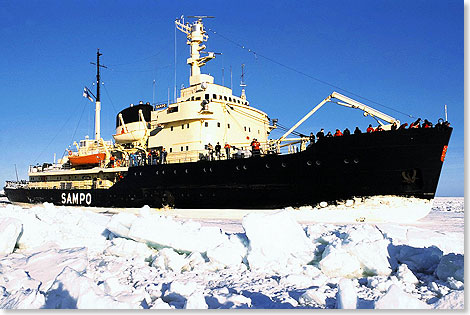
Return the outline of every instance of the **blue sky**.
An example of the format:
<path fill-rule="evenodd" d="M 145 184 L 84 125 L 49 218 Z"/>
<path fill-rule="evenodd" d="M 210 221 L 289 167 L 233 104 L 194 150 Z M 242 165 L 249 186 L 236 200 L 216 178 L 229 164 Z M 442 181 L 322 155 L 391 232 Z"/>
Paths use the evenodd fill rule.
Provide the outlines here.
<path fill-rule="evenodd" d="M 3 149 L 0 159 L 0 183 L 15 178 L 15 162 L 20 178 L 26 178 L 28 165 L 53 160 L 53 154 L 61 155 L 72 142 L 93 134 L 94 105 L 82 97 L 83 85 L 91 87 L 96 69 L 88 62 L 95 61 L 97 47 L 103 53 L 102 62 L 110 68 L 102 71 L 102 79 L 105 84 L 102 95 L 102 136 L 109 141 L 114 131 L 115 114 L 132 103 L 153 101 L 152 81 L 156 80 L 156 102 L 166 102 L 169 88 L 173 97 L 175 64 L 175 36 L 174 19 L 182 15 L 212 15 L 216 17 L 206 21 L 206 26 L 223 37 L 210 32 L 206 50 L 223 53 L 203 67 L 203 72 L 214 76 L 216 83 L 222 83 L 222 68 L 225 68 L 225 85 L 230 86 L 230 67 L 232 67 L 234 94 L 240 95 L 239 85 L 241 64 L 246 64 L 247 96 L 252 105 L 266 112 L 272 118 L 278 118 L 283 125 L 291 126 L 334 90 L 363 102 L 405 122 L 416 120 L 401 113 L 434 121 L 444 116 L 444 104 L 448 105 L 449 119 L 454 129 L 438 189 L 439 196 L 464 196 L 464 7 L 462 1 L 400 1 L 209 1 L 203 2 L 179 1 L 0 1 L 0 38 L 3 44 L 0 61 L 1 84 L 0 131 L 0 144 Z M 299 131 L 306 133 L 323 128 L 329 130 L 359 127 L 363 129 L 372 121 L 359 113 L 333 104 L 325 106 L 300 127 Z M 184 35 L 180 31 L 176 35 L 176 80 L 178 88 L 188 84 L 189 68 L 186 64 L 189 50 Z M 258 53 L 253 54 L 236 46 L 233 42 L 239 43 Z M 308 77 L 283 67 L 279 63 L 305 73 Z M 372 103 L 355 96 L 351 92 L 381 104 Z M 317 80 L 325 81 L 343 89 L 333 88 Z"/>

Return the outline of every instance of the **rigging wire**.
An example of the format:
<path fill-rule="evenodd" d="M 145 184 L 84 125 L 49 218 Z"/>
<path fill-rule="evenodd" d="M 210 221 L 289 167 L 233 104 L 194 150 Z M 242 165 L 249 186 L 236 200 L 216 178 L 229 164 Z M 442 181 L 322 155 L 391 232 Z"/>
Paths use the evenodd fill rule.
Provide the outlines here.
<path fill-rule="evenodd" d="M 120 66 L 129 65 L 138 63 L 150 59 L 159 55 L 165 50 L 171 40 L 167 40 L 167 41 L 163 47 L 165 47 L 161 49 L 155 54 L 151 55 L 147 57 L 144 57 L 140 59 L 135 60 L 131 62 L 116 64 L 111 64 L 107 66 L 115 66 L 113 67 Z"/>
<path fill-rule="evenodd" d="M 73 112 L 71 112 L 71 114 L 59 130 L 51 140 L 43 149 L 37 156 L 32 163 L 35 164 L 40 157 L 51 144 L 57 137 L 68 123 L 72 117 L 73 117 L 75 113 Z"/>
<path fill-rule="evenodd" d="M 111 103 L 112 106 L 114 110 L 114 112 L 117 112 L 117 110 L 116 110 L 113 102 L 110 96 L 106 87 L 106 84 L 104 84 L 104 81 L 102 85 L 104 87 L 106 94 Z"/>
<path fill-rule="evenodd" d="M 81 121 L 87 104 L 88 103 L 88 99 L 86 99 L 85 98 L 84 103 L 79 119 L 73 134 L 70 142 L 69 147 L 71 147 L 73 143 L 75 136 Z"/>
<path fill-rule="evenodd" d="M 207 30 L 216 35 L 217 35 L 226 40 L 248 52 L 254 54 L 255 58 L 261 57 L 267 60 L 280 66 L 302 75 L 321 83 L 350 94 L 363 99 L 367 101 L 378 105 L 401 114 L 411 118 L 415 118 L 413 115 L 405 113 L 393 108 L 360 95 L 340 87 L 336 85 L 312 76 L 304 72 L 284 64 L 266 56 L 258 53 L 247 47 L 239 43 L 234 41 L 227 37 L 207 27 Z"/>

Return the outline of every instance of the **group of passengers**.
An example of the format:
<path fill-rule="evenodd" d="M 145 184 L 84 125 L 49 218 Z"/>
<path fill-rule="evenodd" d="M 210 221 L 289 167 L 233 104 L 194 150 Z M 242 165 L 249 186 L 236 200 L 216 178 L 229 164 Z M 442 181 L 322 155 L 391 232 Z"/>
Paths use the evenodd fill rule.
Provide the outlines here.
<path fill-rule="evenodd" d="M 225 142 L 224 148 L 225 150 L 225 156 L 221 152 L 222 147 L 218 141 L 215 147 L 210 143 L 205 147 L 208 151 L 207 159 L 212 161 L 216 159 L 219 160 L 222 158 L 230 159 L 238 156 L 242 157 L 255 156 L 261 156 L 261 144 L 255 137 L 250 144 L 251 147 L 251 151 L 245 150 L 242 148 L 238 148 L 229 144 L 228 142 Z M 231 154 L 231 149 L 237 150 L 237 154 Z"/>
<path fill-rule="evenodd" d="M 154 149 L 150 149 L 147 154 L 143 151 L 138 152 L 129 154 L 129 166 L 139 166 L 150 165 L 165 164 L 166 162 L 167 152 L 164 147 L 160 150 Z"/>
<path fill-rule="evenodd" d="M 323 127 L 316 135 L 316 139 L 319 140 L 326 138 L 343 136 L 347 136 L 351 134 L 350 130 L 347 128 L 342 132 L 338 128 L 333 135 L 330 131 L 325 135 Z M 433 128 L 433 124 L 426 119 L 422 123 L 419 117 L 415 122 L 411 123 L 408 129 L 423 128 Z M 441 117 L 438 122 L 434 127 L 439 129 L 440 128 L 445 128 L 450 127 L 450 123 L 448 121 L 444 121 Z M 394 121 L 391 126 L 392 131 L 398 130 L 402 130 L 407 129 L 408 123 L 401 124 L 398 128 L 397 121 Z M 380 124 L 375 128 L 370 124 L 366 130 L 366 133 L 370 133 L 384 131 L 384 130 Z M 309 138 L 311 144 L 315 142 L 315 135 L 311 132 Z M 353 134 L 360 134 L 363 132 L 356 126 Z"/>

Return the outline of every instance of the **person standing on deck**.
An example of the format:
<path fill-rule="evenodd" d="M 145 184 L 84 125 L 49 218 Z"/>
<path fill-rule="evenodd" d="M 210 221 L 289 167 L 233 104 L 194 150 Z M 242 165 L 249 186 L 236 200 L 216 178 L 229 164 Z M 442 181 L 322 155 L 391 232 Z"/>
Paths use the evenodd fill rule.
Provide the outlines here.
<path fill-rule="evenodd" d="M 220 160 L 221 150 L 221 146 L 219 142 L 218 141 L 215 147 L 215 153 L 218 160 Z"/>
<path fill-rule="evenodd" d="M 225 142 L 224 149 L 225 147 L 226 157 L 228 159 L 230 159 L 230 148 L 231 148 L 230 144 L 226 143 Z"/>

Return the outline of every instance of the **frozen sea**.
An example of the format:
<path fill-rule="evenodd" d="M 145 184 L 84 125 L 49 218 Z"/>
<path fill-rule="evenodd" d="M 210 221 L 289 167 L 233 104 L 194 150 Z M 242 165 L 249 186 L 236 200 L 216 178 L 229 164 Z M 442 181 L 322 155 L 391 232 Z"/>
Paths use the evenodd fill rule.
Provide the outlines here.
<path fill-rule="evenodd" d="M 4 198 L 0 198 L 0 309 L 74 308 L 87 309 L 171 309 L 254 308 L 387 309 L 464 309 L 464 198 L 438 198 L 433 201 L 431 213 L 414 222 L 409 210 L 423 205 L 410 206 L 406 201 L 378 199 L 370 203 L 321 208 L 312 208 L 245 211 L 241 210 L 215 210 L 120 209 L 58 207 L 50 204 L 36 205 L 12 205 Z M 377 218 L 388 218 L 389 213 L 395 213 L 399 219 L 382 221 Z M 349 215 L 356 210 L 359 216 Z M 373 206 L 381 210 L 371 212 Z"/>

